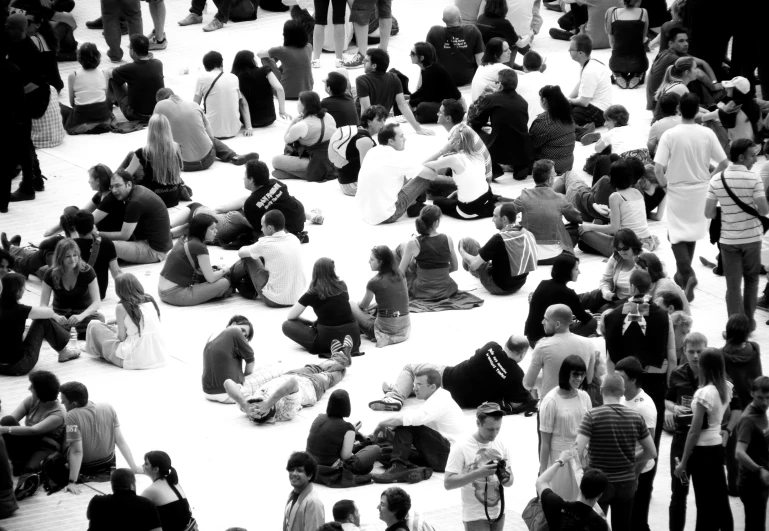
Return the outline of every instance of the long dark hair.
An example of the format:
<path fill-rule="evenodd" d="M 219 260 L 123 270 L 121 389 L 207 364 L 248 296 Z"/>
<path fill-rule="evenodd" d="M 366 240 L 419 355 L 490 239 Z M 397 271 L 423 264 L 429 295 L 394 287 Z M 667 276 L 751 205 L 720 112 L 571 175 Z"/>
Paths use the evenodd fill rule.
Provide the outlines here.
<path fill-rule="evenodd" d="M 722 403 L 728 403 L 728 388 L 726 378 L 725 362 L 723 354 L 720 349 L 710 347 L 704 349 L 700 355 L 699 360 L 699 369 L 700 373 L 699 382 L 700 387 L 704 387 L 712 383 L 718 391 Z"/>
<path fill-rule="evenodd" d="M 284 25 L 283 30 L 284 46 L 289 47 L 304 48 L 308 43 L 308 36 L 301 24 L 293 20 L 287 20 Z"/>
<path fill-rule="evenodd" d="M 482 59 L 482 66 L 499 63 L 501 57 L 504 52 L 504 46 L 505 40 L 499 37 L 493 37 L 486 43 L 486 47 Z"/>
<path fill-rule="evenodd" d="M 115 279 L 115 291 L 120 303 L 124 308 L 132 321 L 138 329 L 138 334 L 141 335 L 142 323 L 143 316 L 140 305 L 147 302 L 152 302 L 156 310 L 158 317 L 160 317 L 160 312 L 157 304 L 152 296 L 145 294 L 143 286 L 133 274 L 129 273 L 123 273 Z"/>
<path fill-rule="evenodd" d="M 395 281 L 403 280 L 403 276 L 399 268 L 392 250 L 387 245 L 379 245 L 372 248 L 372 253 L 376 259 L 380 261 L 380 266 L 378 270 L 379 277 L 389 277 Z"/>
<path fill-rule="evenodd" d="M 171 458 L 165 451 L 150 451 L 145 454 L 144 459 L 151 465 L 149 466 L 158 468 L 159 477 L 166 480 L 169 485 L 177 485 L 179 481 L 177 472 L 171 464 Z"/>
<path fill-rule="evenodd" d="M 194 216 L 193 216 L 188 225 L 187 236 L 187 240 L 195 238 L 205 243 L 205 236 L 209 227 L 217 222 L 216 218 L 209 214 L 199 214 Z"/>
<path fill-rule="evenodd" d="M 564 95 L 558 85 L 545 85 L 539 92 L 540 97 L 546 100 L 547 104 L 547 113 L 552 120 L 561 122 L 565 124 L 570 124 L 574 123 L 571 105 L 568 100 Z"/>
<path fill-rule="evenodd" d="M 234 56 L 231 73 L 238 76 L 242 73 L 257 69 L 255 61 L 255 56 L 253 52 L 249 50 L 241 50 Z"/>
<path fill-rule="evenodd" d="M 340 280 L 335 271 L 335 264 L 333 260 L 326 257 L 317 259 L 313 267 L 312 278 L 307 292 L 315 294 L 322 299 L 326 299 L 347 291 L 346 284 Z"/>
<path fill-rule="evenodd" d="M 570 253 L 562 253 L 555 258 L 551 271 L 551 278 L 556 282 L 565 284 L 571 281 L 574 268 L 580 261 L 576 256 Z"/>
<path fill-rule="evenodd" d="M 309 116 L 315 116 L 322 120 L 326 113 L 326 112 L 321 106 L 321 101 L 319 95 L 313 91 L 302 91 L 299 95 L 299 100 L 303 106 L 302 117 L 306 118 Z"/>

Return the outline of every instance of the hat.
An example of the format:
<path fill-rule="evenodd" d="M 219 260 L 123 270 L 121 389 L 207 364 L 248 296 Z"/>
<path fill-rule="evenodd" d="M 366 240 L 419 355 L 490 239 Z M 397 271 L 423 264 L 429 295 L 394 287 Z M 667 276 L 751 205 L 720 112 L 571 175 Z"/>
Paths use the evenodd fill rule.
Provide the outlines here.
<path fill-rule="evenodd" d="M 490 416 L 504 416 L 505 414 L 500 407 L 498 403 L 494 402 L 485 402 L 479 406 L 476 411 L 476 416 L 483 414 Z"/>
<path fill-rule="evenodd" d="M 750 90 L 750 85 L 749 81 L 745 78 L 741 76 L 737 76 L 731 80 L 723 81 L 723 86 L 727 88 L 734 88 L 743 94 L 747 94 Z"/>

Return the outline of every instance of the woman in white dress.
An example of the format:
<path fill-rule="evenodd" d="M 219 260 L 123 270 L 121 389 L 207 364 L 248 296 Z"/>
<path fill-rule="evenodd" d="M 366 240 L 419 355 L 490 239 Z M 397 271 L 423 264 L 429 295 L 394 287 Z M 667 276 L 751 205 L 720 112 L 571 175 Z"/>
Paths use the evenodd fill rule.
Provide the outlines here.
<path fill-rule="evenodd" d="M 539 408 L 541 440 L 540 453 L 540 474 L 554 464 L 561 452 L 570 449 L 575 442 L 579 427 L 585 414 L 592 409 L 591 400 L 587 392 L 580 389 L 586 375 L 586 365 L 578 355 L 569 355 L 562 363 L 559 373 L 559 386 L 553 389 L 543 398 Z M 566 501 L 576 501 L 579 492 L 578 483 L 571 466 L 560 468 L 550 485 L 552 490 Z"/>
<path fill-rule="evenodd" d="M 86 352 L 102 358 L 119 367 L 126 369 L 152 369 L 164 365 L 166 345 L 160 323 L 160 313 L 156 302 L 150 295 L 146 295 L 140 281 L 132 274 L 126 273 L 119 276 L 115 282 L 115 290 L 120 302 L 116 307 L 116 325 L 109 326 L 99 322 L 98 326 L 92 322 L 88 327 L 86 337 Z"/>

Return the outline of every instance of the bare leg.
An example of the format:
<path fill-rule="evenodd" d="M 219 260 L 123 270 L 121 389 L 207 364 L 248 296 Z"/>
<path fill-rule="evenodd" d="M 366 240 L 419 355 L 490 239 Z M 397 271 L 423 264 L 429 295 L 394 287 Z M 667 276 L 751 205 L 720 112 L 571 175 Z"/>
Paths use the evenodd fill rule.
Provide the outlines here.
<path fill-rule="evenodd" d="M 382 19 L 380 18 L 379 22 L 380 36 L 380 43 L 379 48 L 383 50 L 387 51 L 392 27 L 392 18 Z"/>
<path fill-rule="evenodd" d="M 165 38 L 164 30 L 166 14 L 166 8 L 164 0 L 160 0 L 156 1 L 151 1 L 149 4 L 150 13 L 153 23 L 157 41 L 162 42 Z"/>
<path fill-rule="evenodd" d="M 229 397 L 235 401 L 239 406 L 244 413 L 248 414 L 248 404 L 246 400 L 241 393 L 236 383 L 232 380 L 229 379 L 224 382 L 224 388 Z"/>
<path fill-rule="evenodd" d="M 322 51 L 322 47 L 324 39 L 325 30 L 326 26 L 324 25 L 315 24 L 314 28 L 313 39 L 313 60 L 316 60 L 320 58 Z"/>
<path fill-rule="evenodd" d="M 181 208 L 176 212 L 170 213 L 170 226 L 173 233 L 173 229 L 183 227 L 184 227 L 186 231 L 186 225 L 188 224 L 191 214 L 191 210 L 187 208 Z"/>
<path fill-rule="evenodd" d="M 334 44 L 335 52 L 336 59 L 341 60 L 343 59 L 343 54 L 345 46 L 345 29 L 343 24 L 334 24 L 333 27 Z"/>
<path fill-rule="evenodd" d="M 358 48 L 358 53 L 365 56 L 366 52 L 368 48 L 368 34 L 369 28 L 368 24 L 364 25 L 354 24 L 354 30 L 356 41 Z"/>

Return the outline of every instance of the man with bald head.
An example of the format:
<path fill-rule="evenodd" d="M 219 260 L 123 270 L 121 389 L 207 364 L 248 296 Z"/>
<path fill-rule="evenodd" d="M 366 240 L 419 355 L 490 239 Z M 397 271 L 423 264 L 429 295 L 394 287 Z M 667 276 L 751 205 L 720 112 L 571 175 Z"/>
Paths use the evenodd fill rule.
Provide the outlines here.
<path fill-rule="evenodd" d="M 445 7 L 443 14 L 444 27 L 437 25 L 432 27 L 427 34 L 426 41 L 434 46 L 437 56 L 437 61 L 449 71 L 455 84 L 459 86 L 470 84 L 472 80 L 478 65 L 480 65 L 484 50 L 483 38 L 479 30 L 473 25 L 462 25 L 460 9 L 453 5 Z"/>

